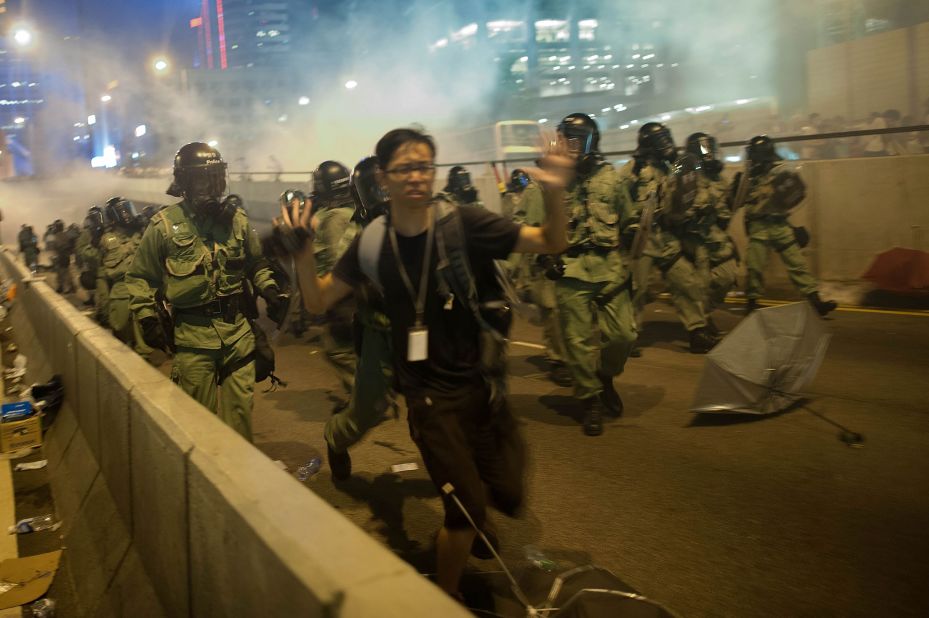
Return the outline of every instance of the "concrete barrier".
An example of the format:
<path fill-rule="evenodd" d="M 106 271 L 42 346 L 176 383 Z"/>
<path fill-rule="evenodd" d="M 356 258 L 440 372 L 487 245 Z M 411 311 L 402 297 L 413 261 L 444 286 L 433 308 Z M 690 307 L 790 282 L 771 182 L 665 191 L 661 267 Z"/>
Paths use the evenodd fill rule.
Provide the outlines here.
<path fill-rule="evenodd" d="M 64 555 L 54 591 L 62 615 L 105 617 L 216 616 L 468 616 L 464 609 L 271 461 L 130 350 L 59 297 L 42 281 L 32 281 L 10 251 L 0 251 L 0 269 L 19 286 L 8 320 L 21 349 L 29 359 L 29 378 L 43 381 L 60 372 L 67 390 L 64 406 L 46 436 L 45 448 L 58 516 L 63 520 Z"/>

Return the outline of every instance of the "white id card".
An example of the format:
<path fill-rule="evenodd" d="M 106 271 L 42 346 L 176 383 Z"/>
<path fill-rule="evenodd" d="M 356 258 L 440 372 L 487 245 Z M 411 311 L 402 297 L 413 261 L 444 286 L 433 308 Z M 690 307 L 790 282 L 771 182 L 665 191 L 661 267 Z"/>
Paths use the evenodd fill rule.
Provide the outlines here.
<path fill-rule="evenodd" d="M 428 357 L 428 329 L 424 327 L 415 327 L 408 330 L 408 349 L 407 360 L 410 362 L 417 362 L 426 360 Z"/>

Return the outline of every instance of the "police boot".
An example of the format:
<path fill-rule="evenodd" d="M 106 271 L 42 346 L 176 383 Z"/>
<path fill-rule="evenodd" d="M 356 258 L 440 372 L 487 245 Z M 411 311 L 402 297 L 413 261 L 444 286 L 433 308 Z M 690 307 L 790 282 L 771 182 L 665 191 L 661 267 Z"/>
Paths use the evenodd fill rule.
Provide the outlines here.
<path fill-rule="evenodd" d="M 327 441 L 327 457 L 333 480 L 338 481 L 343 481 L 351 478 L 352 464 L 351 457 L 347 450 L 341 453 L 334 451 Z"/>
<path fill-rule="evenodd" d="M 583 401 L 583 405 L 585 413 L 583 424 L 583 430 L 586 436 L 600 436 L 603 432 L 603 427 L 601 406 L 602 404 L 598 397 L 592 397 Z"/>
<path fill-rule="evenodd" d="M 813 292 L 807 296 L 809 302 L 821 317 L 824 317 L 832 311 L 836 309 L 838 305 L 835 301 L 823 301 L 817 292 Z"/>
<path fill-rule="evenodd" d="M 748 298 L 746 306 L 746 315 L 751 313 L 756 310 L 760 308 L 756 298 Z"/>
<path fill-rule="evenodd" d="M 690 352 L 696 354 L 706 354 L 715 346 L 718 340 L 709 333 L 706 327 L 702 327 L 692 330 L 689 334 L 690 338 L 689 347 Z"/>
<path fill-rule="evenodd" d="M 623 412 L 624 406 L 621 398 L 614 386 L 612 377 L 602 374 L 598 372 L 598 377 L 603 385 L 603 389 L 600 394 L 599 398 L 606 412 L 614 417 L 620 417 Z"/>
<path fill-rule="evenodd" d="M 570 371 L 564 363 L 560 361 L 549 361 L 549 379 L 558 386 L 569 387 L 573 385 L 573 379 Z"/>

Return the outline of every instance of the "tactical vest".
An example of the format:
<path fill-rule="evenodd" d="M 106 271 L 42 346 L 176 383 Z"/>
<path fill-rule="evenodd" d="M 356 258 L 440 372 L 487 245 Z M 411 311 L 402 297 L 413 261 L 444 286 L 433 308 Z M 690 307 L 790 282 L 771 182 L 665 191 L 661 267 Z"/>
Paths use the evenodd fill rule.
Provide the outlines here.
<path fill-rule="evenodd" d="M 237 209 L 230 224 L 225 226 L 214 224 L 213 231 L 220 234 L 213 239 L 213 248 L 208 246 L 191 217 L 184 209 L 183 202 L 165 208 L 153 217 L 152 224 L 164 234 L 165 298 L 176 308 L 196 307 L 210 302 L 221 296 L 231 296 L 242 292 L 247 259 L 248 218 L 242 209 Z"/>
<path fill-rule="evenodd" d="M 568 209 L 568 242 L 571 247 L 586 245 L 603 248 L 616 248 L 619 243 L 619 229 L 620 213 L 616 202 L 617 174 L 613 166 L 603 162 L 592 175 L 581 180 L 571 187 L 567 197 Z"/>
<path fill-rule="evenodd" d="M 102 274 L 111 287 L 124 279 L 140 242 L 140 234 L 128 236 L 122 232 L 108 231 L 102 238 L 100 244 Z"/>

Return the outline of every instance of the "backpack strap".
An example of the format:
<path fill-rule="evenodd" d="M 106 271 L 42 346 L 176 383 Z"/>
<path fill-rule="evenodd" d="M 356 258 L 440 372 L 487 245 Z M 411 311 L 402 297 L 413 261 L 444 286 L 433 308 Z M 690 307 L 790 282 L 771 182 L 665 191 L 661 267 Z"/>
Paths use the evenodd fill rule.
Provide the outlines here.
<path fill-rule="evenodd" d="M 491 333 L 495 339 L 501 341 L 505 338 L 498 330 L 489 324 L 482 314 L 474 276 L 470 266 L 464 229 L 460 215 L 455 205 L 441 196 L 435 202 L 436 209 L 437 229 L 436 240 L 439 259 L 436 272 L 441 275 L 439 283 L 441 288 L 446 286 L 469 310 L 483 331 Z"/>
<path fill-rule="evenodd" d="M 379 263 L 383 245 L 387 231 L 387 217 L 383 215 L 376 218 L 362 230 L 359 242 L 359 265 L 362 272 L 368 279 L 379 293 L 383 294 L 383 288 L 379 276 Z"/>

